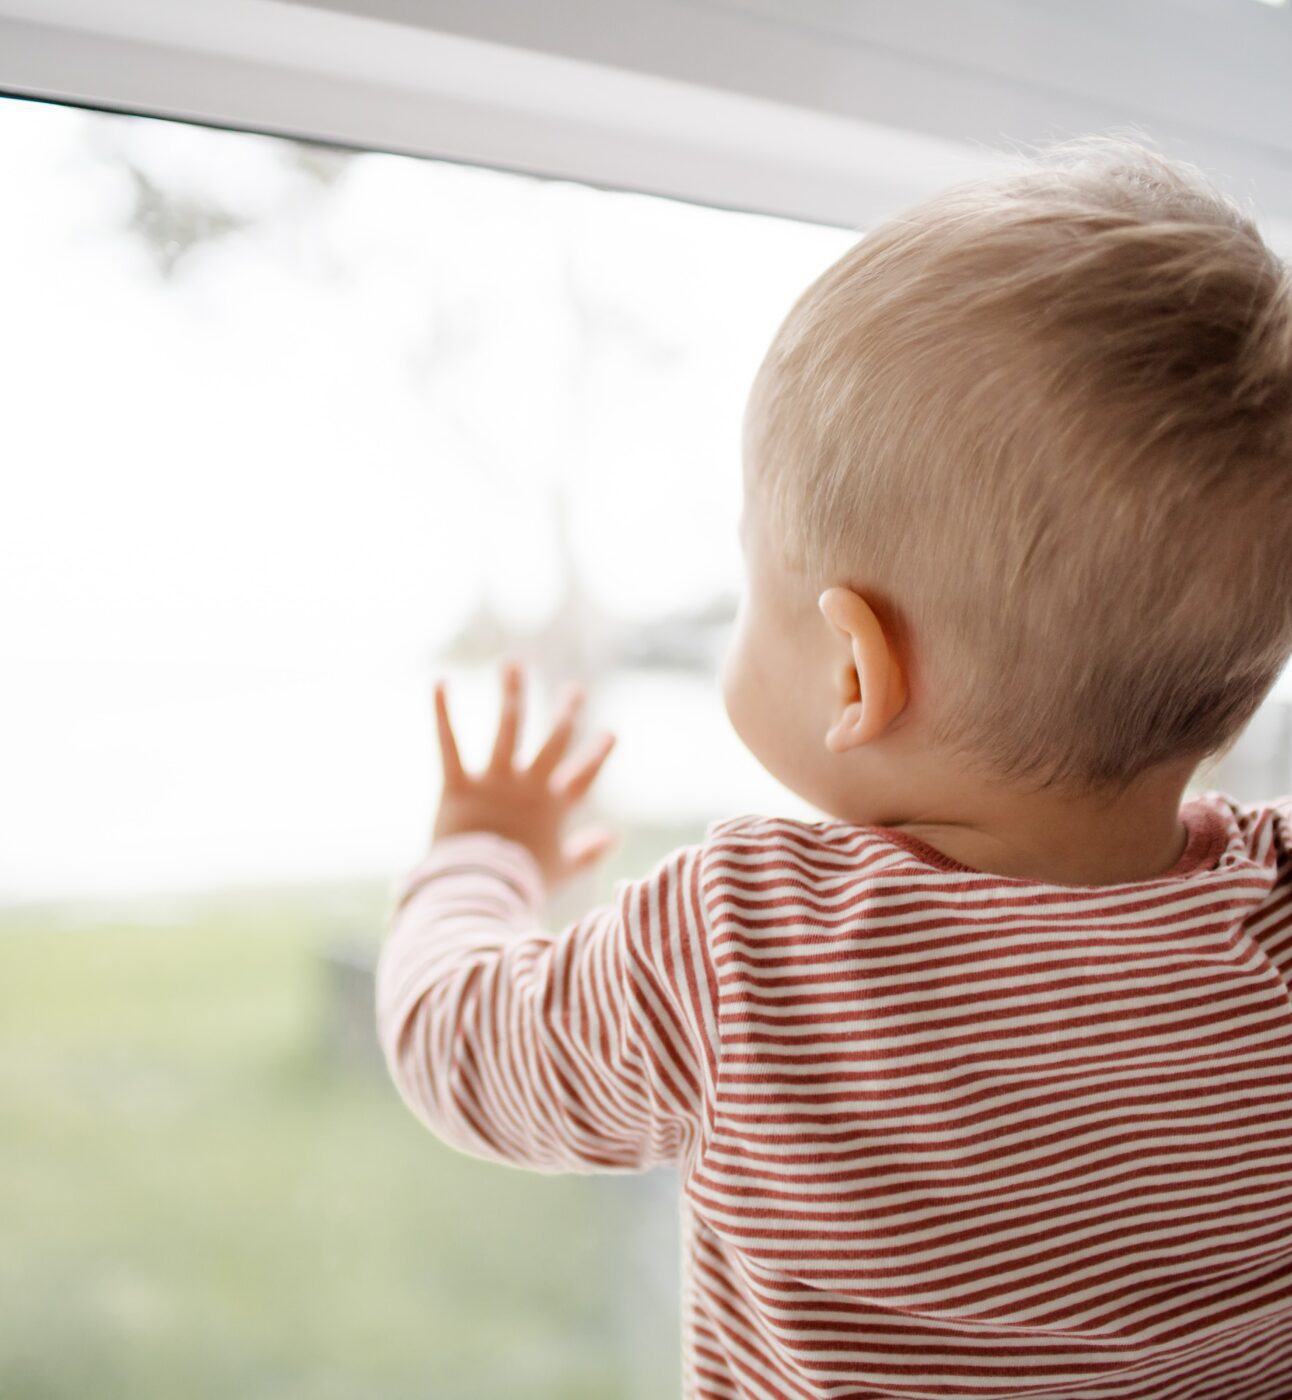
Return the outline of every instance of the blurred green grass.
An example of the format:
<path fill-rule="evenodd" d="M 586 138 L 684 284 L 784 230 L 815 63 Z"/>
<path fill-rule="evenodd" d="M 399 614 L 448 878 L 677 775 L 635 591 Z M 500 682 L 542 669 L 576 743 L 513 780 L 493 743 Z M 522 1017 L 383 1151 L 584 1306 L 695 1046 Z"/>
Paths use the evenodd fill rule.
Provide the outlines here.
<path fill-rule="evenodd" d="M 540 1397 L 544 1400 L 630 1400 L 679 1392 L 677 1285 L 667 1248 L 671 1184 L 639 1176 L 548 1176 L 472 1159 L 441 1144 L 407 1112 L 380 1066 L 330 1049 L 326 949 L 338 926 L 365 928 L 374 949 L 386 890 L 216 900 L 168 915 L 0 914 L 0 1396 L 26 1400 L 130 1400 L 402 1397 Z"/>

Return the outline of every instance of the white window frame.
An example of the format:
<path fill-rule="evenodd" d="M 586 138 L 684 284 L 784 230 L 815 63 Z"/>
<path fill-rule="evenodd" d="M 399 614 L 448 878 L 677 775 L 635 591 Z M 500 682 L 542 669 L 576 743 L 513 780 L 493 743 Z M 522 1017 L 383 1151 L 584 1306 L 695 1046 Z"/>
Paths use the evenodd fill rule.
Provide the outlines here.
<path fill-rule="evenodd" d="M 1273 241 L 1292 247 L 1292 8 L 1239 0 L 739 0 L 0 0 L 0 92 L 374 149 L 444 158 L 859 229 L 948 181 L 989 167 L 1013 144 L 1114 126 L 1139 125 L 1167 151 L 1196 161 L 1256 209 Z"/>

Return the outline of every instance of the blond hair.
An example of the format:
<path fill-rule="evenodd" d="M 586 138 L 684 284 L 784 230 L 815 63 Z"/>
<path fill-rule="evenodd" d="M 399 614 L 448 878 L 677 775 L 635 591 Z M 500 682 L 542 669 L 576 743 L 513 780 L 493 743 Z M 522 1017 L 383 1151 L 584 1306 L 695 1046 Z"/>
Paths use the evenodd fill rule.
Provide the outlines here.
<path fill-rule="evenodd" d="M 846 582 L 870 601 L 898 644 L 935 745 L 978 762 L 997 777 L 1084 790 L 1125 784 L 1161 761 L 1212 755 L 1238 735 L 1292 654 L 1292 293 L 1288 268 L 1264 243 L 1251 219 L 1198 172 L 1117 133 L 1058 144 L 932 198 L 866 234 L 802 293 L 779 328 L 754 380 L 744 423 L 750 477 L 782 535 L 784 561 L 822 587 Z"/>

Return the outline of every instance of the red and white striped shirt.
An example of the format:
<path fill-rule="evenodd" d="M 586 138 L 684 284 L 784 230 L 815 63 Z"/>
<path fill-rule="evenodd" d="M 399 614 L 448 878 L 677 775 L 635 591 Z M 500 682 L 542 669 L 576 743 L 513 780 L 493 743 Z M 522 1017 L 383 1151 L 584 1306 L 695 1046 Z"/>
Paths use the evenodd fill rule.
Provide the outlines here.
<path fill-rule="evenodd" d="M 377 974 L 377 1025 L 390 1072 L 410 1110 L 445 1142 L 473 1155 L 555 1173 L 678 1167 L 683 1215 L 683 1392 L 686 1397 L 937 1397 L 1176 1400 L 1274 1400 L 1292 1392 L 1292 797 L 1250 807 L 1212 790 L 1182 806 L 1190 840 L 1177 867 L 1157 879 L 1105 886 L 1059 886 L 975 871 L 890 828 L 756 816 L 722 820 L 560 933 L 541 930 L 541 871 L 525 846 L 483 831 L 443 839 L 397 884 Z"/>

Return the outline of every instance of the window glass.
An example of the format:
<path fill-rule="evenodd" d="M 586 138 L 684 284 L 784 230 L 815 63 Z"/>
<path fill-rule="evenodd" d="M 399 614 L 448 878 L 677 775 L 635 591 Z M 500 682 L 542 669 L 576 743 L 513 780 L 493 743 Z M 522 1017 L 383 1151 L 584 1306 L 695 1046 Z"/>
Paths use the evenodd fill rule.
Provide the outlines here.
<path fill-rule="evenodd" d="M 0 524 L 0 638 L 6 677 L 0 772 L 0 1393 L 48 1397 L 657 1396 L 676 1390 L 679 1363 L 676 1187 L 669 1174 L 551 1178 L 474 1160 L 443 1146 L 404 1109 L 374 1050 L 370 975 L 390 880 L 422 852 L 438 791 L 430 681 L 445 674 L 465 760 L 483 762 L 498 712 L 498 658 L 511 651 L 531 661 L 528 751 L 537 747 L 566 677 L 588 683 L 584 735 L 608 725 L 620 738 L 584 810 L 621 828 L 623 846 L 549 903 L 548 922 L 559 927 L 717 816 L 743 809 L 809 810 L 785 796 L 730 733 L 714 676 L 740 584 L 738 427 L 749 378 L 794 294 L 856 238 L 854 233 L 509 173 L 36 102 L 0 99 L 6 468 Z"/>
<path fill-rule="evenodd" d="M 510 652 L 532 663 L 527 745 L 535 747 L 566 677 L 587 682 L 586 733 L 609 726 L 619 739 L 585 811 L 624 832 L 613 857 L 550 902 L 547 922 L 559 926 L 719 816 L 749 810 L 815 815 L 765 774 L 729 729 L 715 677 L 739 589 L 739 421 L 750 379 L 780 319 L 806 284 L 855 240 L 857 233 L 497 171 L 27 101 L 0 100 L 6 466 L 0 520 L 0 648 L 6 671 L 0 773 L 0 1393 L 49 1397 L 656 1397 L 676 1390 L 678 1367 L 677 1187 L 670 1175 L 549 1177 L 477 1161 L 442 1146 L 407 1114 L 381 1068 L 371 1028 L 371 972 L 390 880 L 422 852 L 437 790 L 430 683 L 444 674 L 465 761 L 483 762 L 497 716 L 497 660 Z M 1286 701 L 1279 693 L 1230 760 L 1243 797 L 1292 788 Z"/>

